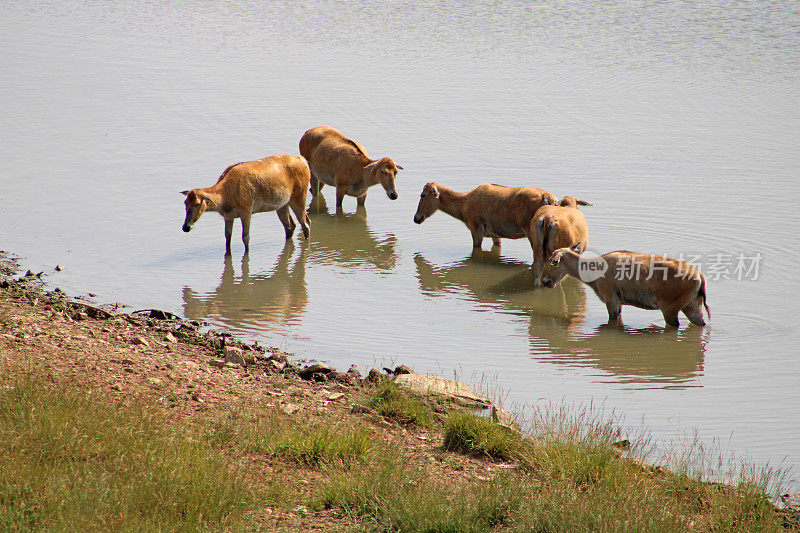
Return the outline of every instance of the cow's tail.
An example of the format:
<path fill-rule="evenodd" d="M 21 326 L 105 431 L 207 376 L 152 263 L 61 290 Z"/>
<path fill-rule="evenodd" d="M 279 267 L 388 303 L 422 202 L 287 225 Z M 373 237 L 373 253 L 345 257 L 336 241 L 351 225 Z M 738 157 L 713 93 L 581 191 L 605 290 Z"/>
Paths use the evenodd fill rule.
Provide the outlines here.
<path fill-rule="evenodd" d="M 698 295 L 702 300 L 703 305 L 705 308 L 708 317 L 710 320 L 710 310 L 707 304 L 706 285 L 706 277 L 701 275 L 701 284 L 698 291 Z"/>
<path fill-rule="evenodd" d="M 538 242 L 541 247 L 541 249 L 537 251 L 541 254 L 542 262 L 547 261 L 549 258 L 545 256 L 547 248 L 546 235 L 544 231 L 545 227 L 545 218 L 540 218 L 535 221 L 533 226 L 534 238 L 534 242 Z"/>

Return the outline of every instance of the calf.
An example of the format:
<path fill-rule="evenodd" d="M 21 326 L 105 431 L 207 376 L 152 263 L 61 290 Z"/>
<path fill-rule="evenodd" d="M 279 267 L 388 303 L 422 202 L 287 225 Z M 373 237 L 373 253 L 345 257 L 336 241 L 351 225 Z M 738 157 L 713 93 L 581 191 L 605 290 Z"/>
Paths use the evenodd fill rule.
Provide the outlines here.
<path fill-rule="evenodd" d="M 397 172 L 404 169 L 387 157 L 375 160 L 371 159 L 362 145 L 345 137 L 337 130 L 330 127 L 320 126 L 306 131 L 299 142 L 300 154 L 308 160 L 311 171 L 311 194 L 316 196 L 325 184 L 336 187 L 336 207 L 340 209 L 345 195 L 357 197 L 357 205 L 364 206 L 368 188 L 380 183 L 390 199 L 397 200 L 396 178 Z"/>
<path fill-rule="evenodd" d="M 306 199 L 310 178 L 309 166 L 303 156 L 277 155 L 253 161 L 234 164 L 228 167 L 212 187 L 181 191 L 186 196 L 185 203 L 186 215 L 182 230 L 187 233 L 205 211 L 218 211 L 225 221 L 226 255 L 231 253 L 230 245 L 234 220 L 240 217 L 242 225 L 242 239 L 245 249 L 245 253 L 249 253 L 249 232 L 251 215 L 258 212 L 275 211 L 284 227 L 287 241 L 292 236 L 296 225 L 290 214 L 290 208 L 300 224 L 306 240 L 310 233 L 310 219 L 306 211 Z"/>
<path fill-rule="evenodd" d="M 682 312 L 693 324 L 705 326 L 701 304 L 710 318 L 710 312 L 706 300 L 706 278 L 700 271 L 686 262 L 662 256 L 622 251 L 614 251 L 595 258 L 582 258 L 577 251 L 582 248 L 579 243 L 569 248 L 561 248 L 555 251 L 550 259 L 550 274 L 543 281 L 544 285 L 552 288 L 567 274 L 578 278 L 591 287 L 601 301 L 606 304 L 610 321 L 619 319 L 622 305 L 629 305 L 648 310 L 660 309 L 667 324 L 675 327 L 679 326 L 678 313 Z"/>
<path fill-rule="evenodd" d="M 512 187 L 490 184 L 483 184 L 466 193 L 457 193 L 437 183 L 427 183 L 423 188 L 414 221 L 419 225 L 439 209 L 465 223 L 472 235 L 474 249 L 480 249 L 484 237 L 491 237 L 494 246 L 501 246 L 500 238 L 516 239 L 526 237 L 532 242 L 530 233 L 531 221 L 539 208 L 545 205 L 554 205 L 557 201 L 553 195 L 545 190 L 536 188 Z"/>
<path fill-rule="evenodd" d="M 591 206 L 592 204 L 571 196 L 565 196 L 558 205 L 545 205 L 536 212 L 531 224 L 530 232 L 532 237 L 534 280 L 534 285 L 538 285 L 549 269 L 549 264 L 547 260 L 557 248 L 568 248 L 576 244 L 582 243 L 578 253 L 582 253 L 588 245 L 589 236 L 587 223 L 583 214 L 577 209 L 578 205 Z"/>

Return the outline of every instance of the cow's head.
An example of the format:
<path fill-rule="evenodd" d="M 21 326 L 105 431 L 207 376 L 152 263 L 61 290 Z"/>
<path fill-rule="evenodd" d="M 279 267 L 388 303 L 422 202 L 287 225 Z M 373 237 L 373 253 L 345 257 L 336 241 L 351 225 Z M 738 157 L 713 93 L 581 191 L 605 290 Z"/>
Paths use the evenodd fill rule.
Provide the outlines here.
<path fill-rule="evenodd" d="M 440 206 L 439 199 L 440 194 L 437 183 L 432 182 L 425 185 L 420 195 L 420 199 L 417 210 L 414 217 L 414 222 L 420 224 L 438 210 Z"/>
<path fill-rule="evenodd" d="M 392 200 L 396 200 L 398 197 L 396 186 L 396 177 L 398 170 L 403 170 L 402 166 L 395 164 L 393 160 L 387 157 L 385 157 L 367 164 L 364 168 L 377 176 L 379 182 L 385 190 L 388 197 Z"/>
<path fill-rule="evenodd" d="M 552 288 L 556 286 L 569 272 L 564 257 L 568 252 L 581 253 L 584 247 L 583 243 L 579 242 L 568 248 L 560 248 L 554 251 L 548 261 L 549 271 L 546 276 L 542 279 L 542 283 L 545 287 Z"/>
<path fill-rule="evenodd" d="M 562 198 L 559 204 L 560 206 L 577 208 L 578 205 L 585 206 L 592 206 L 593 204 L 576 198 L 572 196 L 566 196 Z"/>
<path fill-rule="evenodd" d="M 185 203 L 185 208 L 186 214 L 182 229 L 185 232 L 189 232 L 205 210 L 211 207 L 216 207 L 215 202 L 207 195 L 198 191 L 197 189 L 180 192 L 186 196 Z"/>

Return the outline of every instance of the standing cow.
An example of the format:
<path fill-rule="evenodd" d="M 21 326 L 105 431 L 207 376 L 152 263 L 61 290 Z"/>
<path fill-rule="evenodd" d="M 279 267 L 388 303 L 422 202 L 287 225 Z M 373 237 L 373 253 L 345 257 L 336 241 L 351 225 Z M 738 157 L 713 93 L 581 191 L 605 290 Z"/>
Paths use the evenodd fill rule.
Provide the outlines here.
<path fill-rule="evenodd" d="M 289 211 L 293 211 L 307 240 L 310 233 L 310 219 L 306 211 L 306 200 L 310 179 L 309 165 L 302 156 L 277 155 L 257 160 L 230 165 L 212 187 L 181 191 L 186 197 L 185 201 L 186 217 L 182 228 L 184 232 L 189 232 L 194 224 L 205 211 L 216 211 L 225 219 L 226 256 L 231 254 L 230 246 L 234 220 L 240 217 L 242 225 L 242 239 L 245 249 L 245 253 L 249 253 L 249 233 L 251 214 L 260 212 L 275 211 L 284 227 L 287 241 L 292 237 L 296 225 Z"/>
<path fill-rule="evenodd" d="M 538 285 L 549 269 L 548 260 L 556 249 L 567 248 L 579 243 L 581 247 L 577 252 L 582 253 L 588 245 L 589 233 L 585 216 L 578 210 L 577 205 L 591 206 L 592 204 L 571 196 L 565 196 L 558 205 L 546 205 L 537 210 L 531 224 L 531 229 L 533 256 L 534 285 Z"/>
<path fill-rule="evenodd" d="M 316 196 L 325 184 L 336 188 L 336 207 L 340 210 L 345 195 L 357 197 L 357 206 L 364 206 L 368 188 L 380 183 L 391 200 L 397 199 L 396 178 L 397 172 L 404 169 L 387 157 L 375 160 L 370 159 L 364 147 L 358 143 L 344 136 L 337 130 L 330 127 L 320 126 L 306 131 L 300 140 L 299 147 L 301 155 L 308 160 L 311 171 L 311 194 Z"/>
<path fill-rule="evenodd" d="M 483 184 L 466 193 L 457 192 L 432 181 L 424 186 L 421 193 L 417 211 L 414 216 L 414 222 L 420 224 L 437 211 L 441 210 L 464 223 L 471 232 L 474 250 L 481 248 L 484 237 L 491 237 L 494 246 L 500 246 L 501 238 L 516 239 L 526 237 L 532 242 L 530 231 L 532 219 L 537 210 L 545 205 L 554 205 L 557 201 L 554 195 L 543 189 L 522 187 L 510 187 L 493 184 Z"/>
<path fill-rule="evenodd" d="M 678 313 L 682 312 L 695 325 L 706 326 L 701 306 L 705 307 L 706 313 L 711 316 L 706 300 L 706 278 L 700 271 L 687 262 L 663 256 L 622 251 L 614 251 L 598 257 L 584 258 L 577 251 L 582 248 L 579 243 L 569 248 L 561 248 L 555 251 L 550 259 L 550 274 L 542 281 L 545 286 L 552 288 L 566 275 L 574 276 L 587 284 L 606 305 L 610 321 L 619 319 L 623 305 L 631 305 L 642 309 L 661 310 L 667 325 L 679 327 Z"/>

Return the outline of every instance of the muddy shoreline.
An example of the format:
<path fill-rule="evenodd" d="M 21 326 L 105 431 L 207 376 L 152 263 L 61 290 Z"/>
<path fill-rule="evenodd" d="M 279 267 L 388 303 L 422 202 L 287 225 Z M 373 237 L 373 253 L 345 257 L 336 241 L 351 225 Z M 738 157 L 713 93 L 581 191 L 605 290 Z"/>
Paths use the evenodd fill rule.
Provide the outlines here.
<path fill-rule="evenodd" d="M 511 466 L 490 459 L 443 451 L 443 431 L 398 423 L 380 415 L 365 405 L 366 391 L 376 382 L 412 371 L 407 367 L 371 371 L 363 377 L 354 365 L 345 373 L 321 363 L 297 358 L 277 348 L 240 341 L 227 332 L 204 328 L 203 324 L 153 308 L 124 313 L 118 304 L 102 305 L 71 297 L 58 288 L 48 289 L 40 273 L 28 271 L 23 274 L 18 261 L 0 251 L 0 367 L 25 368 L 47 373 L 54 381 L 79 383 L 81 387 L 107 395 L 120 405 L 143 401 L 159 407 L 179 424 L 199 424 L 236 404 L 247 404 L 249 409 L 278 409 L 287 416 L 367 423 L 401 452 L 457 483 L 491 479 Z M 262 525 L 326 530 L 347 523 L 329 511 L 313 511 L 303 506 L 293 509 L 270 509 L 258 518 Z M 299 469 L 296 491 L 305 495 L 324 482 L 324 475 L 309 469 Z M 779 512 L 784 515 L 785 528 L 800 528 L 800 510 L 789 500 Z M 436 416 L 443 420 L 450 407 L 433 403 Z M 663 469 L 641 464 L 656 475 L 664 475 Z"/>

